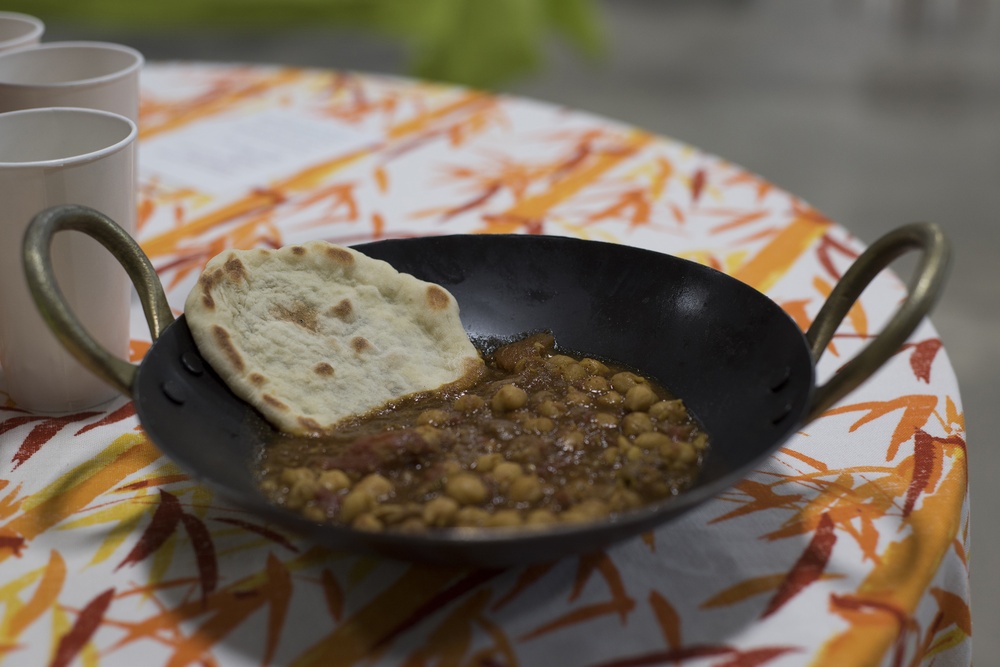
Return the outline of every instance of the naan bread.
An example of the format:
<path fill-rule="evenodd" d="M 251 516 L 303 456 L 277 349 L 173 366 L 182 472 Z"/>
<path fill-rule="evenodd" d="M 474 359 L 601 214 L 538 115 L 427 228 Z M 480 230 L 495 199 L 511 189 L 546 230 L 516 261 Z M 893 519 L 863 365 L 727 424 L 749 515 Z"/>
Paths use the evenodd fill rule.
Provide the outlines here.
<path fill-rule="evenodd" d="M 484 364 L 464 330 L 455 298 L 443 288 L 397 271 L 387 263 L 352 250 L 317 240 L 280 249 L 227 250 L 211 260 L 186 300 L 185 315 L 199 351 L 237 395 L 254 406 L 279 430 L 298 434 L 327 432 L 348 417 L 367 413 L 401 397 L 450 385 L 463 386 L 476 381 Z"/>

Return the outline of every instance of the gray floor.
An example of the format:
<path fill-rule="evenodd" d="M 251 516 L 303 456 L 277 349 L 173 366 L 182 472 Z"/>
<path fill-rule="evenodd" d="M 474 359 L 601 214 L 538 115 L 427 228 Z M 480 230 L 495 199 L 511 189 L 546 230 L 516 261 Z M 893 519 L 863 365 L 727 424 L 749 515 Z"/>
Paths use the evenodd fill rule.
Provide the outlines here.
<path fill-rule="evenodd" d="M 924 218 L 942 224 L 954 243 L 957 258 L 944 301 L 932 317 L 961 383 L 969 436 L 973 506 L 973 611 L 976 663 L 982 665 L 1000 664 L 1000 576 L 990 570 L 1000 565 L 999 509 L 1000 449 L 994 441 L 1000 430 L 1000 299 L 997 294 L 1000 235 L 1000 4 L 987 0 L 704 0 L 698 1 L 606 0 L 603 5 L 612 52 L 599 66 L 586 65 L 555 45 L 548 68 L 539 76 L 508 87 L 512 91 L 621 119 L 724 156 L 803 198 L 869 242 L 890 228 Z M 109 38 L 136 46 L 151 60 L 186 59 L 271 62 L 389 72 L 402 72 L 403 54 L 397 45 L 371 37 L 315 30 L 249 35 L 194 33 L 186 36 L 105 32 L 53 24 L 47 38 Z"/>

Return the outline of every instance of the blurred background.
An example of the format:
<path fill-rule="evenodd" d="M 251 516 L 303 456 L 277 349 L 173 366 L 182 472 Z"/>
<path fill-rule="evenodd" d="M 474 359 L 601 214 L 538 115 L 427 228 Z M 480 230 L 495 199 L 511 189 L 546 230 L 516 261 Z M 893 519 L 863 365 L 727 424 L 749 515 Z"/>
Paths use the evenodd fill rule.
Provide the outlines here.
<path fill-rule="evenodd" d="M 261 62 L 413 75 L 524 95 L 612 117 L 690 144 L 733 161 L 810 203 L 869 243 L 887 230 L 913 220 L 940 222 L 954 243 L 956 259 L 947 292 L 932 316 L 959 379 L 967 419 L 972 497 L 973 646 L 978 665 L 997 664 L 1000 647 L 1000 535 L 999 529 L 1000 411 L 1000 273 L 1000 4 L 989 0 L 490 0 L 172 0 L 168 3 L 139 3 L 123 0 L 19 0 L 4 8 L 42 16 L 49 28 L 44 39 L 106 39 L 137 47 L 148 59 Z"/>

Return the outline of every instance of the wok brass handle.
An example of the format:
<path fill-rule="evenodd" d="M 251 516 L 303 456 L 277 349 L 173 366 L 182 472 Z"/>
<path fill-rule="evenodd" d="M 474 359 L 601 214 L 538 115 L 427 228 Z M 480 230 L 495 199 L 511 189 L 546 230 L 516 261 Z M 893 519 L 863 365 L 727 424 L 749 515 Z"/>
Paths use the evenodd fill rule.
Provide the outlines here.
<path fill-rule="evenodd" d="M 838 327 L 864 290 L 880 272 L 900 256 L 914 250 L 922 250 L 923 254 L 909 286 L 909 293 L 881 333 L 825 384 L 816 388 L 806 422 L 811 421 L 865 381 L 899 350 L 933 306 L 942 291 L 950 262 L 950 244 L 940 228 L 932 223 L 913 223 L 899 228 L 878 239 L 855 261 L 835 287 L 805 334 L 815 363 L 818 362 Z"/>
<path fill-rule="evenodd" d="M 126 270 L 139 295 L 152 337 L 154 342 L 174 319 L 161 284 L 153 266 L 136 241 L 120 226 L 102 213 L 83 206 L 64 205 L 48 209 L 36 215 L 29 225 L 23 241 L 23 260 L 28 287 L 44 320 L 65 348 L 90 370 L 124 394 L 131 397 L 137 366 L 114 356 L 93 339 L 70 309 L 56 281 L 51 260 L 51 241 L 56 232 L 71 230 L 82 232 L 100 242 Z"/>

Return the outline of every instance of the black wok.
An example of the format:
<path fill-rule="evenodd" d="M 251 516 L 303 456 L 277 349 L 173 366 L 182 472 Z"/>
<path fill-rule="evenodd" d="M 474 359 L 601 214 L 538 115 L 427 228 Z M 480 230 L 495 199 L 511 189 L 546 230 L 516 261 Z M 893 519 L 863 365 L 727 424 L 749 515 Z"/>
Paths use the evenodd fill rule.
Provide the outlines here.
<path fill-rule="evenodd" d="M 39 213 L 26 233 L 24 249 L 27 278 L 40 311 L 63 344 L 94 372 L 134 399 L 138 419 L 153 442 L 190 474 L 246 508 L 328 546 L 406 559 L 461 565 L 498 566 L 532 562 L 600 548 L 660 525 L 729 488 L 756 468 L 791 435 L 861 383 L 897 351 L 931 307 L 943 284 L 949 257 L 948 243 L 938 228 L 925 222 L 900 228 L 874 243 L 845 274 L 805 335 L 777 305 L 761 293 L 720 272 L 677 257 L 621 245 L 546 236 L 450 236 L 381 241 L 355 246 L 362 252 L 450 290 L 460 304 L 463 323 L 472 338 L 508 337 L 549 329 L 562 347 L 623 362 L 656 378 L 683 399 L 711 437 L 710 454 L 697 485 L 677 497 L 595 523 L 531 531 L 492 529 L 449 529 L 422 535 L 364 532 L 337 526 L 316 524 L 268 502 L 256 486 L 254 467 L 268 426 L 254 409 L 236 397 L 201 358 L 183 316 L 175 322 L 151 263 L 127 233 L 100 213 L 72 205 Z M 154 343 L 138 367 L 113 357 L 92 340 L 66 306 L 50 269 L 49 251 L 52 235 L 61 230 L 76 230 L 94 236 L 122 262 L 140 293 Z M 868 283 L 895 258 L 912 249 L 924 250 L 907 298 L 883 332 L 824 385 L 816 387 L 815 364 L 844 316 Z"/>

